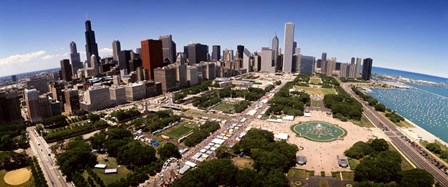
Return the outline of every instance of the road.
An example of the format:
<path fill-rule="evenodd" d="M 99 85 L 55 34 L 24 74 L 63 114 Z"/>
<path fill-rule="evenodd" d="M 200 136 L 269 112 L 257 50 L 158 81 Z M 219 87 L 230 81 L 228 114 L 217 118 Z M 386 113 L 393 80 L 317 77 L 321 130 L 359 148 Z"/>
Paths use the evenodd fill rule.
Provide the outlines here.
<path fill-rule="evenodd" d="M 413 147 L 409 144 L 404 141 L 404 140 L 400 137 L 404 135 L 397 129 L 398 128 L 383 116 L 377 113 L 373 108 L 368 105 L 357 96 L 351 89 L 348 84 L 342 83 L 341 85 L 343 89 L 353 97 L 359 101 L 363 106 L 364 113 L 376 126 L 381 127 L 381 123 L 390 130 L 385 131 L 385 134 L 389 137 L 393 144 L 397 146 L 399 150 L 405 154 L 407 158 L 408 158 L 418 167 L 426 170 L 434 176 L 435 180 L 439 182 L 441 186 L 448 187 L 448 176 L 442 171 L 436 167 L 425 158 Z"/>
<path fill-rule="evenodd" d="M 48 154 L 55 155 L 52 154 L 48 144 L 46 142 L 41 136 L 38 136 L 35 130 L 35 127 L 28 127 L 27 130 L 30 140 L 30 146 L 33 152 L 37 159 L 47 181 L 48 186 L 61 187 L 66 187 L 73 186 L 69 183 L 65 182 L 65 179 L 59 170 L 54 158 Z"/>

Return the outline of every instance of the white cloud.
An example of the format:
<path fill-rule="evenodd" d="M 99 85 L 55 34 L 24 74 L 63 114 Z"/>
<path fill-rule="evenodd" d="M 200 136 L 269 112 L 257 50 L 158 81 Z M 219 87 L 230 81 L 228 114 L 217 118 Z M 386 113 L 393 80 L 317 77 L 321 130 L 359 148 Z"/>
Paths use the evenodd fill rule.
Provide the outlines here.
<path fill-rule="evenodd" d="M 42 50 L 40 51 L 32 52 L 30 53 L 13 55 L 5 58 L 0 59 L 0 65 L 2 65 L 14 63 L 22 63 L 31 61 L 36 59 L 45 57 L 47 54 L 47 52 Z"/>
<path fill-rule="evenodd" d="M 111 48 L 102 48 L 100 49 L 99 50 L 100 56 L 105 56 L 103 57 L 107 56 L 111 56 L 113 51 Z"/>

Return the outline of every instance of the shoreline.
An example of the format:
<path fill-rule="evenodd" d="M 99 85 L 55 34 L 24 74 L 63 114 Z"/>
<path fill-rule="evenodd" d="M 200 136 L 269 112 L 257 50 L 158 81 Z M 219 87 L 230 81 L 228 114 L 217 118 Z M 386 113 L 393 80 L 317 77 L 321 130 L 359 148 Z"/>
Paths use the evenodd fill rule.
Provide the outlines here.
<path fill-rule="evenodd" d="M 423 140 L 430 142 L 430 143 L 435 141 L 435 140 L 448 147 L 448 143 L 443 140 L 425 129 L 416 124 L 410 120 L 404 117 L 403 117 L 405 120 L 406 121 L 413 126 L 412 128 L 402 127 L 397 127 L 403 133 L 409 136 L 413 139 L 417 141 L 420 139 Z M 417 137 L 414 136 L 417 135 Z"/>

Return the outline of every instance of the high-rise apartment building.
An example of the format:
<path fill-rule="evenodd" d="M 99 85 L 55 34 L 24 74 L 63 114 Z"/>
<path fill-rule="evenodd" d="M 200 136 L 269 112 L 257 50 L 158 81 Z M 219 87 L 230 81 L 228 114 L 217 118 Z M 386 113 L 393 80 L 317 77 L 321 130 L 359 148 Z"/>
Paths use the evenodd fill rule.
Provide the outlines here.
<path fill-rule="evenodd" d="M 133 51 L 129 50 L 121 50 L 118 57 L 118 66 L 120 70 L 126 70 L 126 73 L 128 73 L 132 70 L 130 70 L 131 52 Z"/>
<path fill-rule="evenodd" d="M 72 74 L 73 76 L 79 78 L 75 75 L 77 75 L 78 70 L 83 68 L 82 61 L 81 63 L 80 55 L 77 51 L 77 47 L 75 42 L 72 41 L 70 44 L 70 60 L 72 68 Z"/>
<path fill-rule="evenodd" d="M 231 50 L 225 49 L 223 52 L 223 59 L 225 62 L 229 62 L 234 60 L 234 55 L 233 50 Z"/>
<path fill-rule="evenodd" d="M 362 58 L 356 58 L 356 67 L 355 74 L 355 78 L 357 78 L 361 77 L 361 71 L 360 69 L 362 61 L 363 61 Z"/>
<path fill-rule="evenodd" d="M 294 24 L 290 22 L 287 22 L 285 25 L 285 33 L 284 40 L 285 48 L 284 46 L 283 65 L 283 72 L 290 73 L 292 72 L 293 56 L 294 47 L 293 49 L 294 35 Z"/>
<path fill-rule="evenodd" d="M 263 47 L 261 51 L 261 67 L 260 71 L 263 72 L 275 73 L 276 69 L 275 67 L 276 67 L 274 63 L 274 51 L 271 49 L 267 47 Z"/>
<path fill-rule="evenodd" d="M 212 48 L 212 56 L 211 60 L 214 61 L 219 61 L 221 58 L 221 47 L 218 45 L 213 45 Z"/>
<path fill-rule="evenodd" d="M 176 77 L 177 71 L 176 67 L 172 66 L 164 66 L 166 67 L 161 67 L 154 69 L 154 81 L 159 82 L 162 84 L 162 91 L 165 92 L 173 91 L 173 90 L 177 89 L 177 84 Z"/>
<path fill-rule="evenodd" d="M 78 90 L 68 89 L 67 88 L 64 92 L 65 101 L 64 106 L 64 111 L 67 113 L 72 114 L 78 112 L 80 109 L 80 100 L 78 92 Z"/>
<path fill-rule="evenodd" d="M 148 79 L 153 80 L 154 78 L 154 69 L 158 67 L 162 67 L 163 65 L 163 57 L 162 44 L 161 40 L 144 40 L 140 42 L 142 47 L 141 50 L 142 64 Z"/>
<path fill-rule="evenodd" d="M 160 36 L 159 39 L 160 40 L 162 41 L 162 45 L 163 61 L 165 63 L 174 63 L 176 59 L 176 45 L 174 41 L 173 43 L 172 36 L 173 35 L 163 35 L 165 36 Z"/>
<path fill-rule="evenodd" d="M 15 90 L 11 90 L 7 91 L 0 91 L 0 125 L 11 124 L 21 123 L 23 120 L 21 113 L 20 102 L 18 92 Z"/>
<path fill-rule="evenodd" d="M 373 60 L 371 58 L 368 58 L 364 59 L 363 65 L 361 66 L 363 66 L 362 77 L 363 80 L 369 80 L 371 79 L 371 75 Z"/>
<path fill-rule="evenodd" d="M 252 63 L 252 57 L 250 51 L 246 48 L 244 48 L 243 55 L 243 61 L 242 65 L 243 67 L 241 68 L 246 69 L 247 72 L 252 72 L 253 70 L 251 63 Z"/>
<path fill-rule="evenodd" d="M 114 40 L 112 43 L 113 56 L 113 60 L 118 61 L 119 61 L 119 56 L 121 49 L 121 45 L 119 40 Z"/>
<path fill-rule="evenodd" d="M 61 73 L 61 78 L 62 80 L 71 81 L 72 79 L 72 65 L 71 67 L 69 59 L 64 59 L 60 61 Z"/>
<path fill-rule="evenodd" d="M 245 47 L 242 45 L 237 45 L 237 49 L 238 57 L 239 59 L 243 59 L 243 55 Z"/>
<path fill-rule="evenodd" d="M 280 62 L 278 58 L 279 58 L 279 40 L 276 34 L 275 34 L 272 40 L 273 59 L 273 63 L 271 66 L 276 67 L 281 67 Z"/>
<path fill-rule="evenodd" d="M 97 63 L 99 60 L 98 48 L 95 37 L 95 33 L 92 29 L 91 22 L 90 20 L 86 20 L 85 25 L 86 29 L 85 33 L 86 45 L 86 58 L 89 63 L 90 63 L 91 59 L 92 54 L 93 56 L 94 54 L 97 59 Z"/>

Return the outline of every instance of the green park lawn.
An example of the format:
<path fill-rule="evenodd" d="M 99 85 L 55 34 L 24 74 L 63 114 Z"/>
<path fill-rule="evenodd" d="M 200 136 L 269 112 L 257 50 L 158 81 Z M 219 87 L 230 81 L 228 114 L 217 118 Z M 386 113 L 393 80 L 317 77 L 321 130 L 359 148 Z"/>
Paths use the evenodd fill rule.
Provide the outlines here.
<path fill-rule="evenodd" d="M 32 187 L 36 186 L 34 184 L 34 179 L 32 175 L 31 177 L 28 181 L 23 184 L 19 185 L 8 185 L 4 180 L 4 176 L 6 175 L 7 171 L 5 170 L 0 170 L 0 186 L 3 187 Z"/>
<path fill-rule="evenodd" d="M 314 171 L 310 171 L 302 169 L 292 168 L 288 171 L 288 176 L 291 177 L 308 178 L 312 176 L 314 176 Z"/>
<path fill-rule="evenodd" d="M 234 104 L 227 102 L 221 102 L 221 103 L 217 105 L 214 107 L 213 108 L 213 109 L 221 111 L 225 113 L 234 113 Z"/>
<path fill-rule="evenodd" d="M 332 177 L 338 180 L 340 180 L 341 178 L 341 174 L 344 181 L 353 181 L 354 179 L 354 172 L 350 171 L 343 171 L 339 172 L 332 172 Z"/>
<path fill-rule="evenodd" d="M 358 121 L 356 120 L 352 120 L 352 124 L 353 122 L 354 124 L 359 126 L 362 127 L 372 128 L 375 127 L 365 115 L 363 114 L 361 118 L 362 119 Z"/>
<path fill-rule="evenodd" d="M 433 142 L 435 143 L 440 146 L 440 147 L 442 151 L 447 151 L 448 153 L 448 147 L 438 141 Z M 429 143 L 428 141 L 420 141 L 421 146 L 426 147 Z M 440 159 L 440 154 L 436 154 L 432 152 L 430 152 L 436 155 L 437 155 Z M 448 159 L 443 159 L 441 158 L 443 160 L 447 163 L 448 163 Z"/>
<path fill-rule="evenodd" d="M 316 76 L 312 76 L 311 78 L 310 76 L 310 83 L 313 84 L 318 85 L 316 84 L 321 84 L 322 82 L 321 78 Z"/>
<path fill-rule="evenodd" d="M 338 93 L 333 89 L 335 88 L 317 88 L 309 87 L 299 86 L 295 86 L 295 89 L 298 90 L 302 90 L 304 91 L 312 96 L 319 95 L 323 97 L 325 95 L 330 94 L 334 94 Z"/>
<path fill-rule="evenodd" d="M 360 162 L 360 160 L 348 157 L 347 158 L 347 159 L 349 163 L 350 169 L 354 170 L 356 167 Z"/>
<path fill-rule="evenodd" d="M 126 175 L 132 172 L 125 167 L 127 166 L 120 165 L 120 167 L 119 168 L 117 162 L 116 158 L 110 157 L 108 157 L 108 161 L 106 163 L 102 157 L 98 157 L 98 163 L 103 164 L 107 164 L 107 168 L 109 169 L 114 168 L 118 168 L 118 173 L 116 174 L 106 174 L 104 173 L 104 169 L 100 169 L 94 168 L 93 170 L 103 181 L 105 185 L 108 185 L 114 182 L 126 177 Z M 87 178 L 88 174 L 87 171 L 84 171 L 83 175 L 87 181 L 88 176 Z"/>
<path fill-rule="evenodd" d="M 311 106 L 316 107 L 323 107 L 321 102 L 317 100 L 311 99 Z"/>
<path fill-rule="evenodd" d="M 197 130 L 197 126 L 196 125 L 185 122 L 182 123 L 176 126 L 166 130 L 160 134 L 162 134 L 165 135 L 173 139 L 177 139 L 176 140 L 192 131 Z"/>

